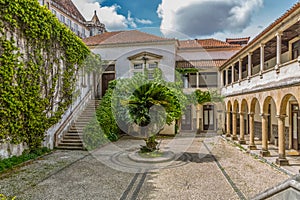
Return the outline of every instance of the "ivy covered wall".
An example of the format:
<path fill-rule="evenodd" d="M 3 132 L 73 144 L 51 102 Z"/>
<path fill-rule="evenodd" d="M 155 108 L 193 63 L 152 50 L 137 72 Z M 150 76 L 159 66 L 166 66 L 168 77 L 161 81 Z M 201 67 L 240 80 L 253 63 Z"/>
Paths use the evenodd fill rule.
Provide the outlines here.
<path fill-rule="evenodd" d="M 17 144 L 25 142 L 31 150 L 40 146 L 45 136 L 45 131 L 50 127 L 59 121 L 62 115 L 72 102 L 78 68 L 90 52 L 83 42 L 57 19 L 46 7 L 41 7 L 37 0 L 0 0 L 0 121 L 0 143 L 8 143 Z"/>

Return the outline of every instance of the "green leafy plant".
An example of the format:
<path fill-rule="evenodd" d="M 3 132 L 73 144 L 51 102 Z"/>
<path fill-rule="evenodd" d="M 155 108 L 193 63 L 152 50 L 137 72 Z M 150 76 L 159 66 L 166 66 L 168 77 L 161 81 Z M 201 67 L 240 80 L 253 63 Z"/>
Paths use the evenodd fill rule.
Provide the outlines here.
<path fill-rule="evenodd" d="M 17 198 L 15 197 L 8 197 L 3 194 L 0 194 L 0 200 L 14 200 Z"/>
<path fill-rule="evenodd" d="M 24 162 L 29 160 L 34 159 L 40 156 L 50 152 L 50 151 L 48 148 L 44 147 L 43 148 L 39 148 L 34 150 L 29 151 L 29 150 L 23 152 L 21 156 L 13 156 L 9 158 L 4 159 L 0 159 L 0 172 L 2 172 L 6 170 L 11 169 L 15 166 L 20 164 Z"/>
<path fill-rule="evenodd" d="M 102 99 L 100 104 L 96 112 L 97 119 L 103 132 L 107 138 L 111 141 L 115 141 L 118 140 L 120 131 L 114 116 L 111 104 L 112 104 L 112 96 L 113 90 L 116 84 L 116 81 L 112 81 L 109 83 L 109 87 Z"/>
<path fill-rule="evenodd" d="M 45 7 L 40 6 L 37 0 L 0 0 L 0 106 L 0 117 L 2 122 L 0 125 L 0 143 L 1 141 L 17 144 L 23 142 L 27 144 L 30 149 L 35 149 L 41 145 L 44 139 L 45 131 L 60 120 L 62 115 L 71 104 L 76 84 L 76 74 L 86 57 L 90 54 L 90 50 L 86 46 L 74 33 L 65 26 L 59 22 L 57 18 Z"/>

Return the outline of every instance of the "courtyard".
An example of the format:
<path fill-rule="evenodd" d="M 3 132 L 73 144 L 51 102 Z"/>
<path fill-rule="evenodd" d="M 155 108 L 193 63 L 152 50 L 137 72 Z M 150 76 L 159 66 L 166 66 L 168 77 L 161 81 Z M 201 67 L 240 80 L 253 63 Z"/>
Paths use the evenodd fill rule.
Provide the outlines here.
<path fill-rule="evenodd" d="M 279 184 L 294 175 L 292 171 L 273 166 L 255 156 L 251 155 L 222 136 L 213 133 L 197 134 L 191 133 L 180 133 L 177 137 L 160 138 L 160 150 L 175 152 L 175 159 L 160 163 L 149 163 L 137 162 L 129 159 L 128 154 L 137 150 L 143 141 L 130 136 L 124 136 L 119 141 L 107 144 L 93 151 L 77 151 L 55 150 L 51 153 L 1 176 L 0 191 L 9 196 L 15 196 L 20 199 L 125 199 L 249 199 L 266 190 Z"/>

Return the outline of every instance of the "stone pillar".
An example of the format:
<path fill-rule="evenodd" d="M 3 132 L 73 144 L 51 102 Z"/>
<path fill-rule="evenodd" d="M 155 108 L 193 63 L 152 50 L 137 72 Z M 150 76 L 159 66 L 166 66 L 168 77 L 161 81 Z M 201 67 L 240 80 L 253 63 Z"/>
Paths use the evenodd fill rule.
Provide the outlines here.
<path fill-rule="evenodd" d="M 248 77 L 247 77 L 249 80 L 252 74 L 252 53 L 250 53 L 252 52 L 248 53 Z"/>
<path fill-rule="evenodd" d="M 287 158 L 286 160 L 285 149 L 285 117 L 287 116 L 283 115 L 278 115 L 280 116 L 276 116 L 278 120 L 278 135 L 279 153 L 278 151 L 279 155 L 280 156 L 276 159 L 276 163 L 282 166 L 284 165 L 288 165 L 289 164 Z"/>
<path fill-rule="evenodd" d="M 264 49 L 265 45 L 263 44 L 261 44 L 260 47 L 260 73 L 259 71 L 261 78 L 262 76 L 262 74 L 264 70 Z"/>
<path fill-rule="evenodd" d="M 240 114 L 240 133 L 239 144 L 246 144 L 246 142 L 244 138 L 244 134 L 245 134 L 244 130 L 245 126 L 244 119 L 244 115 L 245 113 L 243 112 L 238 113 Z"/>
<path fill-rule="evenodd" d="M 279 32 L 276 34 L 277 42 L 276 61 L 275 69 L 278 74 L 279 72 L 279 68 L 281 64 L 281 49 L 282 37 L 281 39 L 282 34 L 283 33 Z"/>
<path fill-rule="evenodd" d="M 230 137 L 231 136 L 231 132 L 230 125 L 231 124 L 230 113 L 228 110 L 226 114 L 227 114 L 227 119 L 226 117 L 227 122 L 227 126 L 226 137 Z"/>
<path fill-rule="evenodd" d="M 196 88 L 199 88 L 199 73 L 197 71 L 196 76 Z"/>
<path fill-rule="evenodd" d="M 220 87 L 223 87 L 224 85 L 224 75 L 223 77 L 224 73 L 224 70 L 222 70 L 220 74 L 220 80 L 221 84 L 220 82 Z"/>
<path fill-rule="evenodd" d="M 228 77 L 229 79 L 228 75 L 229 77 L 228 72 L 228 68 L 226 68 L 226 72 L 225 76 L 226 74 L 225 85 L 228 85 Z"/>
<path fill-rule="evenodd" d="M 183 74 L 183 78 L 184 88 L 188 88 L 189 87 L 188 78 L 188 74 Z"/>
<path fill-rule="evenodd" d="M 237 140 L 238 139 L 237 136 L 237 113 L 236 112 L 232 112 L 232 140 Z"/>
<path fill-rule="evenodd" d="M 196 107 L 196 121 L 197 125 L 196 123 L 197 131 L 197 133 L 200 133 L 201 132 L 200 121 L 200 111 L 201 105 L 198 104 Z"/>
<path fill-rule="evenodd" d="M 239 83 L 242 79 L 242 59 L 239 59 Z"/>
<path fill-rule="evenodd" d="M 231 72 L 232 70 L 231 76 L 232 82 L 230 83 L 234 83 L 235 82 L 234 77 L 235 79 L 235 74 L 234 65 L 232 65 L 231 68 L 232 69 Z"/>
<path fill-rule="evenodd" d="M 249 129 L 250 133 L 249 144 L 248 148 L 251 150 L 255 150 L 257 149 L 254 141 L 254 113 L 249 113 Z"/>
<path fill-rule="evenodd" d="M 268 150 L 268 128 L 267 130 L 268 122 L 268 116 L 269 115 L 261 113 L 263 114 L 259 115 L 261 116 L 262 122 L 262 150 L 260 152 L 261 155 L 265 157 L 270 156 L 270 152 Z"/>

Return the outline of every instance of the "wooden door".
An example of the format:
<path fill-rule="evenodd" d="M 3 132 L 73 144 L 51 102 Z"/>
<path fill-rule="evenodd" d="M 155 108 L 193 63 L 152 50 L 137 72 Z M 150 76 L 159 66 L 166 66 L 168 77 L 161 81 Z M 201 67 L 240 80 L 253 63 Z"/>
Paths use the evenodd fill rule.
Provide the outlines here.
<path fill-rule="evenodd" d="M 105 93 L 108 88 L 109 83 L 110 81 L 115 79 L 115 74 L 113 73 L 104 73 L 102 76 L 102 97 L 103 97 Z"/>

